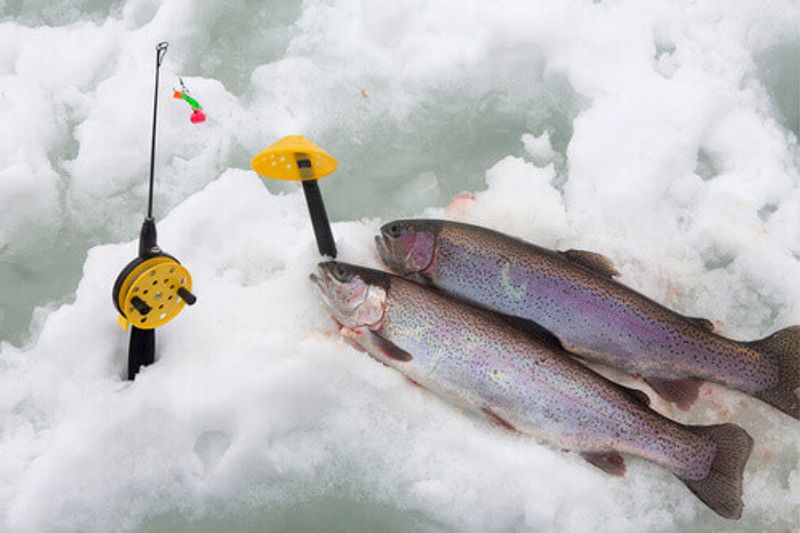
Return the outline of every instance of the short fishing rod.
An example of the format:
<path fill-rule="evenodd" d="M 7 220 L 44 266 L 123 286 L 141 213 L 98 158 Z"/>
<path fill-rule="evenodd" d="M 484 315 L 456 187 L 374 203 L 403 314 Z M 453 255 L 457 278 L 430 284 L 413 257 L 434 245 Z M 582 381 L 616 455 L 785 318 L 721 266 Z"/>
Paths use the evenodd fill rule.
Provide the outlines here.
<path fill-rule="evenodd" d="M 120 314 L 118 322 L 124 330 L 131 326 L 128 360 L 128 379 L 133 380 L 141 367 L 152 364 L 155 360 L 155 329 L 171 321 L 183 308 L 185 304 L 193 305 L 197 299 L 191 291 L 192 280 L 189 272 L 178 260 L 162 251 L 157 242 L 157 232 L 153 212 L 155 161 L 159 83 L 159 71 L 168 47 L 168 42 L 160 42 L 156 47 L 156 61 L 147 210 L 140 232 L 138 257 L 133 260 L 120 272 L 113 287 L 112 296 L 114 306 Z"/>

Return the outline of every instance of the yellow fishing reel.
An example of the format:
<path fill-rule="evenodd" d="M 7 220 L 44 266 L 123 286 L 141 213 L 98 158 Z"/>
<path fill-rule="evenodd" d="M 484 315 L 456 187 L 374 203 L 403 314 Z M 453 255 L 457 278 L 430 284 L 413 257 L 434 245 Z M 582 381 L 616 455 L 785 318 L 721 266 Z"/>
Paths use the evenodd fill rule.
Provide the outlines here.
<path fill-rule="evenodd" d="M 174 258 L 165 254 L 144 259 L 137 258 L 126 266 L 118 277 L 114 287 L 113 301 L 120 314 L 118 321 L 123 330 L 130 325 L 142 330 L 152 329 L 165 325 L 177 316 L 187 303 L 192 306 L 197 298 L 191 293 L 192 281 L 189 271 Z"/>
<path fill-rule="evenodd" d="M 129 263 L 118 275 L 112 290 L 112 301 L 119 314 L 118 321 L 123 330 L 131 329 L 128 360 L 128 379 L 134 379 L 141 367 L 152 364 L 155 360 L 155 329 L 168 323 L 178 315 L 185 305 L 192 305 L 197 301 L 192 291 L 192 279 L 190 273 L 178 260 L 162 251 L 156 243 L 156 228 L 154 220 L 150 217 L 146 217 L 140 233 L 139 256 Z"/>

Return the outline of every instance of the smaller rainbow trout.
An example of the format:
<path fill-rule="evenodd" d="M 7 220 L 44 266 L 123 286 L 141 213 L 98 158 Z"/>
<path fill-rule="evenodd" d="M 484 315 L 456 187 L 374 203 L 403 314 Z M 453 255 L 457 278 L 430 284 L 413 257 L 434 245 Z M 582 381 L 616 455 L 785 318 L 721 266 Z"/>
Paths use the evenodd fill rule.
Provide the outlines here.
<path fill-rule="evenodd" d="M 614 280 L 618 274 L 609 260 L 600 254 L 576 250 L 560 252 L 545 249 L 485 228 L 440 220 L 401 220 L 386 224 L 376 239 L 378 250 L 384 263 L 395 272 L 496 312 L 544 329 L 556 337 L 569 352 L 643 378 L 663 397 L 685 410 L 692 404 L 703 381 L 715 382 L 754 396 L 795 418 L 800 418 L 800 326 L 786 328 L 764 339 L 741 343 L 716 334 L 710 321 L 681 315 Z"/>
<path fill-rule="evenodd" d="M 319 264 L 317 273 L 310 275 L 321 297 L 350 342 L 379 361 L 395 369 L 415 383 L 468 410 L 483 415 L 505 427 L 546 440 L 561 448 L 579 452 L 591 463 L 612 474 L 623 475 L 626 469 L 621 453 L 634 455 L 658 464 L 674 473 L 709 507 L 724 518 L 739 519 L 742 511 L 742 473 L 754 443 L 745 430 L 733 424 L 706 426 L 684 426 L 656 414 L 626 390 L 601 377 L 567 355 L 557 344 L 552 344 L 511 326 L 497 315 L 451 299 L 435 291 L 387 273 L 332 261 Z"/>

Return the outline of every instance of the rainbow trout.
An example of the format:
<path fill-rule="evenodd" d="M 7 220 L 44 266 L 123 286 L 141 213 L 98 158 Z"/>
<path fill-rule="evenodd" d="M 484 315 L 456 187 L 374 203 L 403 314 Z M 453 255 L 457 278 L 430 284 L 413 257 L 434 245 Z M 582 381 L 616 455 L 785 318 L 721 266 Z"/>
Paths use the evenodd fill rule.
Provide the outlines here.
<path fill-rule="evenodd" d="M 556 337 L 567 351 L 643 378 L 662 396 L 685 410 L 693 403 L 704 380 L 722 384 L 760 399 L 795 418 L 800 418 L 800 326 L 787 328 L 759 341 L 739 342 L 715 334 L 710 320 L 682 316 L 614 280 L 618 274 L 609 260 L 599 254 L 575 250 L 556 252 L 477 226 L 438 220 L 403 220 L 386 224 L 376 239 L 378 250 L 385 264 L 396 272 L 478 305 L 543 328 Z"/>
<path fill-rule="evenodd" d="M 656 463 L 673 472 L 709 507 L 725 518 L 738 519 L 742 511 L 742 473 L 754 443 L 745 430 L 733 424 L 706 426 L 683 426 L 652 411 L 622 387 L 617 386 L 568 356 L 557 344 L 550 344 L 510 325 L 499 316 L 449 298 L 433 290 L 384 272 L 332 261 L 319 264 L 318 273 L 310 275 L 323 301 L 349 341 L 376 359 L 402 373 L 413 382 L 470 411 L 482 415 L 507 428 L 546 440 L 561 448 L 580 452 L 589 462 L 614 475 L 624 475 L 625 463 L 620 453 L 632 454 Z"/>

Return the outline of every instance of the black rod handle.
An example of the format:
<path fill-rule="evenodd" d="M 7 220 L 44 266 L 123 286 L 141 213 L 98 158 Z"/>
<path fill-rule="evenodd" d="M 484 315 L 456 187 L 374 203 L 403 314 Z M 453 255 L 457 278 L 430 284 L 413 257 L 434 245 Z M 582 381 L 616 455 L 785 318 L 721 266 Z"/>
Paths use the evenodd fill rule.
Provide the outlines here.
<path fill-rule="evenodd" d="M 152 364 L 155 358 L 155 329 L 149 329 L 146 330 L 132 327 L 131 332 L 129 348 L 128 367 L 128 380 L 134 380 L 136 375 L 140 370 L 142 366 L 146 366 Z"/>

